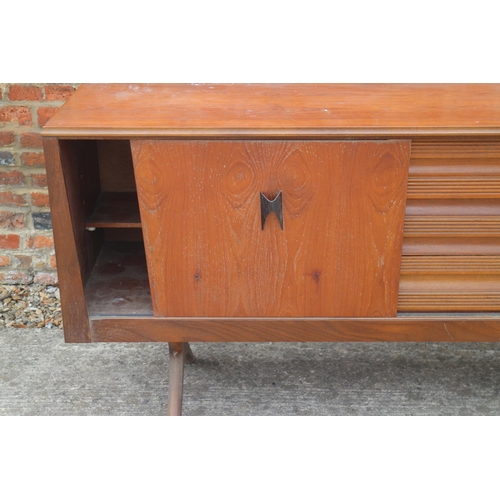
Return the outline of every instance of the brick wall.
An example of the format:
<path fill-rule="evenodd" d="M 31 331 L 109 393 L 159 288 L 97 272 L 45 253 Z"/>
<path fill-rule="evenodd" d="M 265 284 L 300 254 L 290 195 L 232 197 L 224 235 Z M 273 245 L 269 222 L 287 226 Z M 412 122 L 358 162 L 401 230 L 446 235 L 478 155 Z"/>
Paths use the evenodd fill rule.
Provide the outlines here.
<path fill-rule="evenodd" d="M 79 84 L 0 84 L 0 284 L 23 284 L 31 282 L 50 284 L 57 284 L 57 277 L 43 152 L 40 134 L 41 128 L 54 113 L 75 90 Z"/>

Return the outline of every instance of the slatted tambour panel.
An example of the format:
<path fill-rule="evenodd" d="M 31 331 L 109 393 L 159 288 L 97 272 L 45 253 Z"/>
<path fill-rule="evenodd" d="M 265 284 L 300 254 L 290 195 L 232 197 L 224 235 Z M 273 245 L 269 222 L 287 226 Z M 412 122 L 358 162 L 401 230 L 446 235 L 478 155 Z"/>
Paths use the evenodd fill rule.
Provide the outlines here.
<path fill-rule="evenodd" d="M 398 308 L 399 312 L 482 312 L 500 310 L 500 141 L 485 139 L 464 140 L 413 140 L 412 145 L 404 235 L 403 253 Z"/>

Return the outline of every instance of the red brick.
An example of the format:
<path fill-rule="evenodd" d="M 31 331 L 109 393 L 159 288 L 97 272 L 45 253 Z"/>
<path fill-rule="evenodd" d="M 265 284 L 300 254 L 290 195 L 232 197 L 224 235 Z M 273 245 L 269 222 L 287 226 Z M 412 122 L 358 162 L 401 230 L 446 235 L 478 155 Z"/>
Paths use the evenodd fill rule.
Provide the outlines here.
<path fill-rule="evenodd" d="M 53 115 L 54 115 L 58 108 L 56 107 L 42 107 L 37 109 L 38 123 L 39 126 L 44 126 Z"/>
<path fill-rule="evenodd" d="M 47 181 L 46 174 L 33 174 L 31 175 L 32 181 L 32 185 L 35 187 L 41 187 L 39 188 L 47 187 Z"/>
<path fill-rule="evenodd" d="M 50 267 L 54 269 L 57 267 L 56 258 L 55 254 L 51 254 L 53 255 L 50 255 L 49 264 Z"/>
<path fill-rule="evenodd" d="M 11 234 L 7 235 L 0 235 L 0 248 L 7 249 L 15 249 L 19 248 L 20 240 L 20 239 L 19 235 L 14 234 Z"/>
<path fill-rule="evenodd" d="M 34 282 L 37 283 L 48 285 L 56 285 L 58 282 L 58 278 L 57 273 L 38 272 L 35 276 L 34 278 Z"/>
<path fill-rule="evenodd" d="M 75 90 L 73 87 L 65 85 L 48 85 L 44 87 L 45 91 L 45 100 L 50 101 L 65 101 L 72 95 Z"/>
<path fill-rule="evenodd" d="M 25 227 L 24 218 L 26 216 L 22 213 L 18 213 L 7 211 L 0 211 L 0 228 L 5 229 L 21 229 Z"/>
<path fill-rule="evenodd" d="M 12 101 L 41 101 L 43 96 L 42 89 L 38 87 L 31 85 L 12 85 L 11 83 L 9 90 L 9 99 Z"/>
<path fill-rule="evenodd" d="M 31 112 L 29 108 L 25 106 L 6 106 L 1 108 L 0 109 L 0 122 L 12 122 L 17 121 L 19 125 L 33 125 Z"/>
<path fill-rule="evenodd" d="M 17 284 L 21 283 L 23 284 L 27 284 L 31 282 L 31 278 L 29 274 L 25 272 L 13 271 L 9 271 L 4 273 L 0 273 L 0 283 L 9 284 Z"/>
<path fill-rule="evenodd" d="M 26 242 L 27 247 L 30 248 L 49 248 L 53 247 L 53 238 L 51 237 L 42 236 L 38 235 L 38 236 L 28 238 Z"/>
<path fill-rule="evenodd" d="M 23 133 L 25 134 L 21 134 L 21 146 L 27 148 L 40 148 L 43 146 L 42 141 L 40 134 L 34 133 Z"/>
<path fill-rule="evenodd" d="M 21 160 L 24 165 L 31 166 L 44 166 L 45 159 L 44 158 L 44 153 L 42 152 L 25 152 L 21 154 Z"/>
<path fill-rule="evenodd" d="M 40 207 L 46 207 L 50 206 L 49 199 L 49 197 L 47 193 L 32 192 L 31 195 L 31 203 L 33 206 Z"/>
<path fill-rule="evenodd" d="M 0 132 L 0 146 L 7 146 L 13 143 L 15 139 L 15 136 L 13 132 Z"/>
<path fill-rule="evenodd" d="M 17 260 L 16 267 L 22 268 L 23 269 L 27 269 L 31 267 L 32 261 L 32 257 L 27 255 L 14 255 L 15 259 Z"/>
<path fill-rule="evenodd" d="M 0 172 L 0 185 L 9 185 L 13 186 L 22 185 L 25 183 L 25 178 L 21 171 L 13 170 L 15 171 L 6 171 Z"/>
<path fill-rule="evenodd" d="M 25 199 L 20 195 L 16 193 L 9 191 L 0 191 L 0 205 L 11 206 L 24 206 L 27 204 Z"/>
<path fill-rule="evenodd" d="M 10 265 L 11 258 L 7 255 L 0 255 L 0 267 L 6 267 Z"/>

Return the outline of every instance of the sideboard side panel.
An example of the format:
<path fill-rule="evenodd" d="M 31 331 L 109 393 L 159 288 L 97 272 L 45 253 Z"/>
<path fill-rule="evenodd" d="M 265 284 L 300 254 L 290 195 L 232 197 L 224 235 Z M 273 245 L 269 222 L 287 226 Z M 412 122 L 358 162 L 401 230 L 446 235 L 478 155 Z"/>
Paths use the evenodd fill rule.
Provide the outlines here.
<path fill-rule="evenodd" d="M 65 338 L 66 342 L 91 342 L 89 321 L 84 292 L 85 281 L 91 264 L 88 257 L 88 246 L 85 240 L 85 229 L 83 216 L 77 217 L 82 213 L 83 205 L 82 195 L 83 191 L 79 170 L 72 159 L 76 156 L 66 147 L 61 146 L 61 142 L 52 138 L 44 138 L 43 142 L 46 161 L 47 175 L 58 273 Z"/>

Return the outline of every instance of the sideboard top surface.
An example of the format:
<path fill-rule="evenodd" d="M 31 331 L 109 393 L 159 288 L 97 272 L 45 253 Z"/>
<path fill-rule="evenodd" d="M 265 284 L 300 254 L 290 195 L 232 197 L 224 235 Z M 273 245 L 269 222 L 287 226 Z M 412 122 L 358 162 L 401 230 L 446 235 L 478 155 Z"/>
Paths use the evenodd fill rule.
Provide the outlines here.
<path fill-rule="evenodd" d="M 357 137 L 398 135 L 402 136 L 437 135 L 488 135 L 500 133 L 500 84 L 82 84 L 72 97 L 50 120 L 43 130 L 43 135 L 70 138 L 114 137 L 119 138 L 152 136 L 161 137 L 261 136 L 292 137 L 297 135 L 314 137 L 345 136 Z"/>

